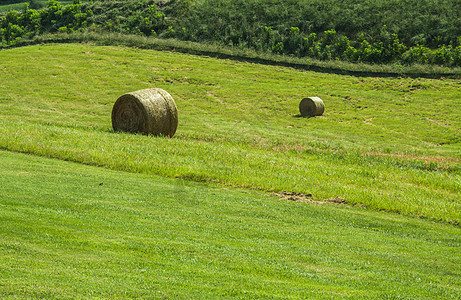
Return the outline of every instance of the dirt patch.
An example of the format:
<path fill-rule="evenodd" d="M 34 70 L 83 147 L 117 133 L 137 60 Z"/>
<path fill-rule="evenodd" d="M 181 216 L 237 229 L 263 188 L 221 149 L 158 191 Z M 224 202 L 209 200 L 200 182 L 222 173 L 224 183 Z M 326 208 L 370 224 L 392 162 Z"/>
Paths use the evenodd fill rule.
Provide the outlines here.
<path fill-rule="evenodd" d="M 282 191 L 283 192 L 273 193 L 269 194 L 269 196 L 276 196 L 283 200 L 286 200 L 298 202 L 307 202 L 311 203 L 316 201 L 313 200 L 313 196 L 312 194 L 308 194 L 292 192 Z"/>
<path fill-rule="evenodd" d="M 342 204 L 347 203 L 347 200 L 343 198 L 336 196 L 338 197 L 327 199 L 325 199 L 321 202 L 328 202 Z"/>
<path fill-rule="evenodd" d="M 336 203 L 340 204 L 347 203 L 347 200 L 343 198 L 339 197 L 332 198 L 328 199 L 318 200 L 314 200 L 312 194 L 298 193 L 294 192 L 282 191 L 283 192 L 273 193 L 269 194 L 269 196 L 274 196 L 278 197 L 282 200 L 283 200 L 308 203 L 315 204 L 332 203 Z"/>

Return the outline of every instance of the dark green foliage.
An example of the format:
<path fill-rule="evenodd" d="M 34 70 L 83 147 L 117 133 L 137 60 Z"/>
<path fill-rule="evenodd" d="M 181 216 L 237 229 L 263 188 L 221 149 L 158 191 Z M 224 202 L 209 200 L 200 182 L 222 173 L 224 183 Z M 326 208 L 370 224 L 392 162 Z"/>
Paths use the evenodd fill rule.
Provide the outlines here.
<path fill-rule="evenodd" d="M 29 0 L 29 8 L 32 9 L 39 9 L 43 7 L 42 3 L 38 0 Z"/>
<path fill-rule="evenodd" d="M 132 0 L 119 2 L 111 1 L 95 1 L 93 4 L 85 5 L 84 8 L 93 12 L 92 16 L 88 18 L 88 24 L 100 30 L 147 35 L 147 36 L 154 35 L 167 29 L 168 28 L 165 21 L 165 15 L 157 6 L 156 1 L 150 0 L 145 0 L 137 1 Z"/>
<path fill-rule="evenodd" d="M 16 39 L 42 33 L 64 31 L 72 31 L 87 26 L 87 18 L 92 15 L 91 10 L 84 10 L 79 1 L 74 1 L 74 4 L 63 6 L 60 2 L 53 0 L 48 0 L 45 8 L 41 10 L 37 10 L 27 7 L 24 12 L 20 13 L 16 11 L 9 11 L 6 16 L 0 19 L 0 36 L 3 43 L 9 45 L 14 43 Z"/>
<path fill-rule="evenodd" d="M 267 0 L 205 0 L 198 3 L 184 19 L 178 21 L 176 26 L 183 29 L 180 38 L 195 41 L 212 41 L 226 45 L 234 45 L 302 57 L 307 56 L 325 60 L 340 59 L 356 62 L 383 63 L 402 62 L 412 63 L 424 60 L 421 56 L 412 60 L 419 51 L 410 48 L 421 46 L 434 50 L 428 63 L 432 63 L 453 66 L 457 53 L 454 47 L 445 46 L 455 44 L 461 33 L 461 3 L 455 0 L 389 1 L 372 0 L 361 1 L 313 0 L 306 1 L 292 0 L 283 1 Z M 403 60 L 402 56 L 407 50 L 411 51 Z"/>
<path fill-rule="evenodd" d="M 156 35 L 161 37 L 216 44 L 298 57 L 309 57 L 324 60 L 340 60 L 381 64 L 412 64 L 417 63 L 450 66 L 460 66 L 461 28 L 461 2 L 456 0 L 410 0 L 406 1 L 392 0 L 343 1 L 333 0 L 289 0 L 285 1 L 265 0 L 181 0 L 157 1 L 153 0 L 97 1 L 83 2 L 75 0 L 69 5 L 63 5 L 55 0 L 49 0 L 44 9 L 38 11 L 33 8 L 39 1 L 30 1 L 30 5 L 22 13 L 10 12 L 0 19 L 0 37 L 3 45 L 12 45 L 19 38 L 44 33 L 67 32 L 84 29 L 136 34 L 147 36 Z"/>
<path fill-rule="evenodd" d="M 187 15 L 195 5 L 197 0 L 170 0 L 165 8 L 165 13 L 170 16 L 178 18 L 181 18 Z"/>
<path fill-rule="evenodd" d="M 136 33 L 147 35 L 156 35 L 156 31 L 161 30 L 165 28 L 164 14 L 158 10 L 156 4 L 150 4 L 146 10 L 139 12 L 135 13 L 127 19 L 127 27 L 129 31 L 133 31 Z"/>

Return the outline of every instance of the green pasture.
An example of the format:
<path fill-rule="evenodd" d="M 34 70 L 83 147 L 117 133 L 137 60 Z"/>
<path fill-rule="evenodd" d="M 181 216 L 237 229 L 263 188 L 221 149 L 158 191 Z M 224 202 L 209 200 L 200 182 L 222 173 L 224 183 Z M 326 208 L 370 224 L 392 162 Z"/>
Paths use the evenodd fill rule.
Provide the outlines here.
<path fill-rule="evenodd" d="M 461 294 L 460 228 L 456 226 L 344 205 L 323 204 L 317 205 L 282 200 L 264 193 L 157 176 L 112 170 L 7 151 L 0 151 L 0 298 L 6 299 L 235 299 L 458 299 Z"/>
<path fill-rule="evenodd" d="M 251 299 L 457 299 L 461 294 L 460 170 L 461 86 L 460 79 L 440 79 L 359 77 L 319 73 L 298 69 L 177 53 L 88 44 L 47 44 L 0 50 L 0 297 L 8 299 L 143 298 L 192 299 L 238 298 Z M 164 88 L 174 97 L 179 113 L 179 127 L 173 139 L 112 132 L 111 111 L 115 100 L 124 93 L 150 87 Z M 327 107 L 323 116 L 308 118 L 299 117 L 298 104 L 305 96 L 319 96 Z M 281 191 L 311 194 L 307 202 L 285 200 L 276 195 Z M 344 204 L 329 203 L 335 197 L 346 199 Z"/>
<path fill-rule="evenodd" d="M 291 68 L 256 64 L 175 53 L 115 47 L 103 47 L 85 44 L 39 45 L 1 51 L 0 65 L 0 149 L 50 157 L 136 173 L 153 174 L 265 191 L 286 191 L 312 194 L 315 201 L 340 197 L 353 204 L 458 224 L 461 220 L 460 199 L 460 160 L 461 96 L 459 79 L 427 79 L 356 77 L 310 72 Z M 110 113 L 115 100 L 124 93 L 149 87 L 164 88 L 174 97 L 179 111 L 179 125 L 176 135 L 170 139 L 139 135 L 112 133 Z M 326 110 L 323 116 L 312 118 L 300 118 L 298 108 L 299 101 L 305 96 L 318 96 L 325 102 Z"/>

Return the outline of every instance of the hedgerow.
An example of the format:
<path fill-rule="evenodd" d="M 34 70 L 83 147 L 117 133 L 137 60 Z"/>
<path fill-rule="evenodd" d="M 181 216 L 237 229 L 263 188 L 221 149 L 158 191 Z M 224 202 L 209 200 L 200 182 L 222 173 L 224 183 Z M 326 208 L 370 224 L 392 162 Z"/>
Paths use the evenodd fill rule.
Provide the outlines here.
<path fill-rule="evenodd" d="M 454 0 L 421 0 L 395 1 L 370 0 L 366 1 L 310 0 L 289 0 L 285 1 L 265 0 L 182 0 L 157 1 L 153 0 L 99 1 L 82 2 L 75 0 L 69 5 L 63 5 L 55 0 L 48 0 L 44 9 L 38 10 L 27 7 L 22 12 L 10 11 L 0 19 L 0 37 L 2 46 L 14 45 L 17 40 L 45 33 L 72 32 L 78 30 L 96 30 L 172 38 L 188 41 L 216 43 L 220 45 L 254 49 L 263 52 L 325 60 L 339 60 L 380 64 L 428 64 L 454 67 L 461 66 L 461 2 Z M 431 13 L 438 13 L 437 18 Z"/>

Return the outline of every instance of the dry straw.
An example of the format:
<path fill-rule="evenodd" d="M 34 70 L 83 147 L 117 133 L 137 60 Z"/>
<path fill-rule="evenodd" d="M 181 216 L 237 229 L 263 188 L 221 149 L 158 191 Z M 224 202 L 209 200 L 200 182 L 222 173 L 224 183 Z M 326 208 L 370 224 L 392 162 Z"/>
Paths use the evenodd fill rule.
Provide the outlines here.
<path fill-rule="evenodd" d="M 324 104 L 323 102 L 320 98 L 316 97 L 309 97 L 302 99 L 299 105 L 299 109 L 301 116 L 306 117 L 310 117 L 319 116 L 323 114 L 324 112 Z"/>
<path fill-rule="evenodd" d="M 122 131 L 127 132 L 166 136 L 172 137 L 176 131 L 178 123 L 178 115 L 176 105 L 171 95 L 163 89 L 155 88 L 150 88 L 127 93 L 118 98 L 114 105 L 112 112 L 112 124 L 114 131 Z"/>

